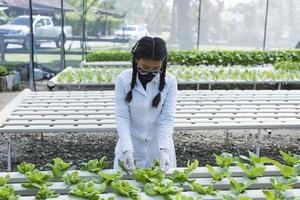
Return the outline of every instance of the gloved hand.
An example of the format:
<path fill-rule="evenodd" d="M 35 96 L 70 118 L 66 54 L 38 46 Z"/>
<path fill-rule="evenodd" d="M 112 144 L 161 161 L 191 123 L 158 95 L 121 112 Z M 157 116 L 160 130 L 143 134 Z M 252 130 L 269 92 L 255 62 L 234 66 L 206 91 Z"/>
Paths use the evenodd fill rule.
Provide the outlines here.
<path fill-rule="evenodd" d="M 124 154 L 124 165 L 126 169 L 130 171 L 135 169 L 134 159 L 133 156 L 133 151 L 131 150 L 127 150 L 129 151 L 125 151 Z"/>
<path fill-rule="evenodd" d="M 166 172 L 170 167 L 170 161 L 169 156 L 168 149 L 160 149 L 160 168 L 161 170 Z"/>

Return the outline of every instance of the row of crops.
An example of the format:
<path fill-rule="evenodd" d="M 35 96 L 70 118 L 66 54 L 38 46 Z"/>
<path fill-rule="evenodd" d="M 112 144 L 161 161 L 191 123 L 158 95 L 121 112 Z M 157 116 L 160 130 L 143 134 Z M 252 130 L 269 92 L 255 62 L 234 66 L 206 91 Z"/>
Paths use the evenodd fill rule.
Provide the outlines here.
<path fill-rule="evenodd" d="M 236 66 L 237 67 L 219 67 L 197 66 L 176 66 L 170 67 L 166 70 L 176 76 L 178 82 L 202 82 L 235 81 L 283 81 L 281 82 L 289 81 L 293 81 L 300 80 L 300 71 L 291 70 L 275 69 L 269 67 L 259 68 L 248 68 Z M 56 82 L 60 84 L 66 84 L 89 83 L 93 84 L 108 83 L 112 83 L 117 75 L 127 68 L 121 67 L 104 67 L 102 68 L 86 67 L 84 68 L 68 68 L 57 75 Z"/>
<path fill-rule="evenodd" d="M 199 162 L 196 160 L 187 163 L 185 168 L 172 169 L 172 171 L 166 173 L 160 170 L 158 161 L 154 161 L 154 166 L 151 168 L 137 168 L 132 171 L 127 171 L 124 167 L 123 163 L 119 160 L 119 165 L 122 171 L 104 170 L 109 164 L 104 156 L 100 160 L 94 159 L 82 164 L 81 170 L 70 170 L 72 163 L 65 162 L 60 158 L 53 159 L 53 163 L 48 163 L 44 166 L 48 168 L 52 171 L 41 171 L 36 168 L 35 164 L 29 163 L 22 163 L 17 166 L 18 173 L 11 173 L 12 177 L 8 174 L 2 173 L 3 177 L 0 177 L 0 199 L 9 200 L 26 199 L 16 193 L 21 193 L 29 195 L 35 195 L 35 199 L 59 198 L 60 194 L 65 194 L 62 199 L 73 197 L 91 200 L 120 199 L 117 197 L 124 197 L 135 200 L 142 199 L 148 199 L 185 200 L 193 200 L 210 199 L 207 197 L 215 197 L 215 199 L 228 200 L 251 200 L 251 191 L 263 194 L 260 199 L 277 200 L 299 199 L 300 194 L 296 192 L 292 193 L 294 187 L 299 188 L 300 162 L 300 156 L 289 152 L 285 152 L 279 151 L 283 162 L 279 162 L 267 157 L 259 157 L 250 151 L 248 156 L 241 155 L 237 156 L 227 153 L 223 153 L 219 155 L 215 155 L 215 163 L 218 167 L 213 167 L 207 163 L 204 167 L 199 167 Z M 273 167 L 278 173 L 271 176 L 270 169 Z M 228 185 L 228 190 L 225 194 L 223 191 Z M 19 185 L 15 184 L 17 182 L 23 182 Z"/>

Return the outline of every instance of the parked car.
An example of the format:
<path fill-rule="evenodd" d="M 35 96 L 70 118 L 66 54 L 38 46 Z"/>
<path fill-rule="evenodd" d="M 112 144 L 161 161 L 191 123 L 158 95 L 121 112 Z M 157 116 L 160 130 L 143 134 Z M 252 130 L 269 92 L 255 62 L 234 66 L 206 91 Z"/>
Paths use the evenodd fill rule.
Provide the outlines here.
<path fill-rule="evenodd" d="M 114 39 L 119 39 L 132 40 L 137 40 L 142 37 L 145 36 L 149 35 L 149 33 L 145 26 L 139 25 L 126 25 L 124 26 L 118 30 L 114 32 Z"/>
<path fill-rule="evenodd" d="M 7 24 L 0 26 L 0 34 L 7 36 L 20 36 L 20 38 L 14 39 L 4 39 L 5 48 L 9 44 L 17 44 L 22 45 L 24 49 L 29 49 L 29 36 L 30 32 L 29 21 L 29 15 L 22 15 L 24 16 L 19 16 L 15 18 Z M 60 45 L 61 35 L 61 26 L 54 26 L 53 22 L 51 18 L 52 17 L 44 16 L 37 15 L 33 17 L 33 30 L 35 38 L 42 37 L 49 37 L 52 39 L 43 40 L 35 39 L 35 46 L 38 47 L 43 43 L 51 41 L 55 41 L 57 49 Z M 72 26 L 64 26 L 64 32 L 66 37 L 72 37 Z"/>

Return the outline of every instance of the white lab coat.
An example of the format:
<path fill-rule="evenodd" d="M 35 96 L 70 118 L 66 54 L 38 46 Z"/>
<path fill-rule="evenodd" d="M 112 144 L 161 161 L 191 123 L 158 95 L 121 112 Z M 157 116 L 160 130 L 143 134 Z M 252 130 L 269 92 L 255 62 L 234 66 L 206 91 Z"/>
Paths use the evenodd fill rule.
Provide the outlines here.
<path fill-rule="evenodd" d="M 132 92 L 133 97 L 130 103 L 125 102 L 126 93 L 130 90 L 130 85 L 132 74 L 132 68 L 121 73 L 116 77 L 115 86 L 115 111 L 118 139 L 115 150 L 114 169 L 119 169 L 118 162 L 119 159 L 123 161 L 123 152 L 129 150 L 133 150 L 136 167 L 147 168 L 152 166 L 154 159 L 160 159 L 160 154 L 159 149 L 164 148 L 168 149 L 170 162 L 170 167 L 176 167 L 176 159 L 173 138 L 173 129 L 175 117 L 177 82 L 175 77 L 171 73 L 166 73 L 166 84 L 164 89 L 161 93 L 161 100 L 157 108 L 152 107 L 152 100 L 158 93 L 160 75 L 156 75 L 151 81 L 147 83 L 146 92 L 137 76 L 135 87 Z"/>

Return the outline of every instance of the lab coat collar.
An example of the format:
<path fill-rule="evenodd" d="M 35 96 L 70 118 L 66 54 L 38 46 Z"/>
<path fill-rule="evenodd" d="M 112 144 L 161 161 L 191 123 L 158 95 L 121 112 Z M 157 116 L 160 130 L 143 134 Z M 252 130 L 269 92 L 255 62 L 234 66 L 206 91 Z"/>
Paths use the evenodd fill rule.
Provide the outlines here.
<path fill-rule="evenodd" d="M 137 90 L 146 96 L 148 96 L 147 92 L 145 90 L 142 85 L 142 84 L 139 79 L 137 74 L 136 80 L 137 78 L 136 85 L 135 89 Z M 150 87 L 150 84 L 153 85 L 151 84 L 155 84 L 155 87 L 159 87 L 156 84 L 158 83 L 159 85 L 160 79 L 160 75 L 156 75 L 151 81 L 147 83 L 148 86 L 146 87 Z"/>

